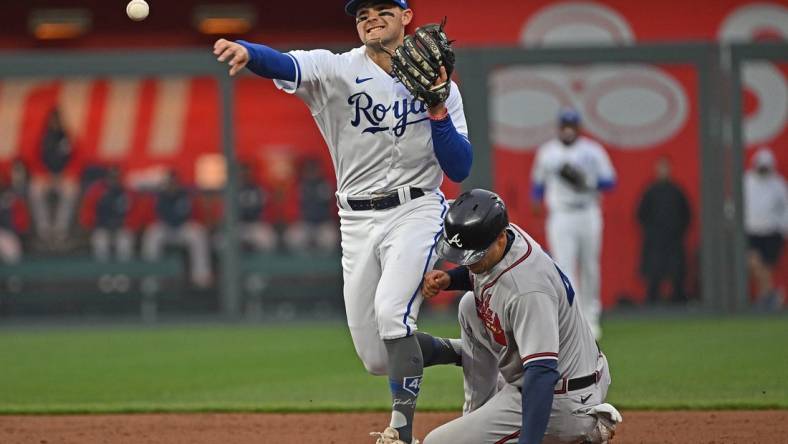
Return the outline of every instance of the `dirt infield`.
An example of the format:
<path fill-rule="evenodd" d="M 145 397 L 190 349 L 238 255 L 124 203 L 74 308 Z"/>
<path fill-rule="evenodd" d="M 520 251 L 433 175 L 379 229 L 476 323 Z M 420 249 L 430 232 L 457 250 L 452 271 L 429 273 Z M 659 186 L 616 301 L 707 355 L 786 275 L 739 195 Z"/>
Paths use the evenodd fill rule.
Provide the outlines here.
<path fill-rule="evenodd" d="M 252 443 L 291 444 L 311 443 L 330 444 L 371 444 L 374 440 L 365 438 L 369 431 L 383 430 L 388 421 L 387 415 L 382 413 L 360 413 L 356 414 L 149 414 L 127 415 L 37 416 L 0 416 L 0 444 L 94 444 L 98 443 L 141 444 L 247 444 Z M 614 444 L 679 443 L 723 444 L 728 443 L 788 443 L 788 411 L 716 411 L 712 412 L 623 412 L 624 419 Z M 443 413 L 419 413 L 416 434 L 422 438 L 427 431 L 457 415 Z"/>

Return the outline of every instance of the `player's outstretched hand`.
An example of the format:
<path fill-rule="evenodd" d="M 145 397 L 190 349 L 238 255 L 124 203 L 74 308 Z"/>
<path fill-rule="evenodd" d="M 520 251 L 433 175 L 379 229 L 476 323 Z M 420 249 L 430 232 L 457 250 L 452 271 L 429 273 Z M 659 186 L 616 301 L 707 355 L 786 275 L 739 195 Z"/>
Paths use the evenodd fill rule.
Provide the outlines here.
<path fill-rule="evenodd" d="M 442 290 L 446 289 L 449 285 L 451 281 L 450 276 L 445 271 L 439 270 L 431 270 L 424 275 L 422 290 L 422 293 L 425 299 L 429 299 L 437 295 Z"/>
<path fill-rule="evenodd" d="M 213 52 L 219 62 L 223 62 L 227 61 L 230 68 L 229 74 L 233 76 L 243 69 L 249 61 L 249 55 L 247 49 L 243 46 L 237 43 L 224 39 L 220 39 L 215 42 Z"/>

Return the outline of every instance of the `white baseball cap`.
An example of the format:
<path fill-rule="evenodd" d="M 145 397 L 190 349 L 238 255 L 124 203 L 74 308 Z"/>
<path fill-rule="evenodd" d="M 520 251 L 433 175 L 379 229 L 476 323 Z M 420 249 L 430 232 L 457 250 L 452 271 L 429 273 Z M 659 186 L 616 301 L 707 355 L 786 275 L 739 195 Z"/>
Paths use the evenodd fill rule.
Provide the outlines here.
<path fill-rule="evenodd" d="M 774 168 L 776 162 L 774 155 L 772 151 L 769 147 L 763 147 L 758 149 L 755 155 L 753 156 L 752 163 L 755 168 Z"/>

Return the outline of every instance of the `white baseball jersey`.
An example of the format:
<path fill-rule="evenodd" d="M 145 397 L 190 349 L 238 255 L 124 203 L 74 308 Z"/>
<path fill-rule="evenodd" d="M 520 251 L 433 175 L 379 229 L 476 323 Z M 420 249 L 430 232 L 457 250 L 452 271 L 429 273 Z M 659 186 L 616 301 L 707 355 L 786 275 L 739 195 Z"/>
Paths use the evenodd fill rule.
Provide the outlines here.
<path fill-rule="evenodd" d="M 532 183 L 546 187 L 545 200 L 548 208 L 552 211 L 556 211 L 586 207 L 597 204 L 599 199 L 597 188 L 599 182 L 615 182 L 615 172 L 609 157 L 603 147 L 596 142 L 586 137 L 581 136 L 569 147 L 565 146 L 560 140 L 554 139 L 543 144 L 538 150 L 532 169 Z M 587 190 L 578 191 L 559 176 L 559 172 L 566 163 L 582 172 L 585 178 Z"/>
<path fill-rule="evenodd" d="M 433 151 L 431 132 L 426 105 L 415 99 L 399 81 L 387 73 L 369 58 L 363 46 L 341 54 L 335 54 L 326 50 L 292 51 L 286 54 L 292 57 L 296 65 L 296 80 L 292 82 L 276 80 L 275 84 L 281 89 L 299 96 L 308 106 L 328 146 L 336 172 L 338 193 L 349 195 L 365 195 L 376 192 L 390 191 L 407 185 L 429 190 L 437 189 L 442 182 L 443 174 Z M 467 138 L 467 126 L 457 85 L 453 83 L 446 105 L 457 131 Z"/>
<path fill-rule="evenodd" d="M 746 233 L 754 235 L 769 235 L 775 233 L 788 233 L 788 188 L 783 178 L 777 173 L 772 173 L 766 176 L 760 175 L 754 171 L 746 171 L 744 179 L 744 217 Z"/>
<path fill-rule="evenodd" d="M 472 274 L 477 313 L 487 330 L 483 334 L 497 360 L 499 368 L 505 380 L 511 384 L 521 386 L 524 373 L 523 367 L 530 362 L 545 359 L 558 360 L 558 371 L 563 377 L 574 378 L 591 374 L 596 370 L 599 353 L 592 332 L 580 312 L 571 283 L 552 260 L 533 239 L 517 226 L 511 224 L 509 230 L 514 233 L 514 240 L 511 247 L 502 260 L 489 271 L 480 275 Z"/>
<path fill-rule="evenodd" d="M 438 188 L 444 175 L 434 153 L 430 123 L 426 106 L 412 96 L 402 84 L 370 59 L 363 46 L 341 54 L 334 54 L 326 50 L 292 51 L 288 53 L 296 66 L 296 78 L 293 82 L 274 80 L 277 87 L 300 97 L 308 106 L 327 144 L 336 173 L 342 241 L 343 291 L 348 324 L 356 351 L 368 371 L 373 374 L 386 374 L 388 356 L 383 340 L 405 337 L 417 330 L 416 321 L 422 300 L 420 290 L 422 277 L 435 263 L 434 245 L 441 230 L 447 203 Z M 371 194 L 399 190 L 401 205 L 384 211 L 351 211 L 345 203 L 348 197 L 365 197 Z M 467 138 L 467 127 L 457 84 L 453 84 L 446 105 L 456 130 Z M 426 196 L 411 200 L 405 187 L 416 187 L 425 190 Z"/>

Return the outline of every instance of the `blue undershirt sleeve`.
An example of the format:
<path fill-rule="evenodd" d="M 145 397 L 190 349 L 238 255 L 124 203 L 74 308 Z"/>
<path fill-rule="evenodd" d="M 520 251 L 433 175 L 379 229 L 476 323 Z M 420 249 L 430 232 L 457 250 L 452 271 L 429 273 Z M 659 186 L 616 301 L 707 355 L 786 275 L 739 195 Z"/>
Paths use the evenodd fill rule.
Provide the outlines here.
<path fill-rule="evenodd" d="M 473 157 L 472 148 L 468 139 L 457 131 L 451 119 L 451 116 L 447 113 L 445 118 L 438 120 L 430 120 L 434 151 L 442 169 L 451 180 L 455 182 L 462 182 L 469 175 Z"/>
<path fill-rule="evenodd" d="M 246 48 L 249 54 L 249 60 L 246 67 L 254 73 L 265 78 L 289 81 L 295 81 L 296 77 L 296 61 L 290 56 L 264 45 L 251 43 L 243 40 L 236 41 Z"/>
<path fill-rule="evenodd" d="M 542 443 L 549 420 L 554 393 L 554 387 L 560 376 L 557 370 L 557 360 L 543 359 L 528 363 L 525 368 L 522 390 L 522 426 L 518 444 L 538 444 Z"/>
<path fill-rule="evenodd" d="M 531 194 L 532 199 L 538 202 L 542 201 L 544 197 L 545 188 L 544 184 L 538 183 L 532 183 Z"/>
<path fill-rule="evenodd" d="M 616 183 L 615 180 L 607 179 L 600 179 L 597 183 L 597 189 L 601 191 L 607 191 L 611 190 L 615 187 Z"/>
<path fill-rule="evenodd" d="M 446 290 L 452 290 L 473 291 L 473 285 L 470 279 L 469 269 L 465 266 L 460 266 L 447 271 L 450 277 L 450 283 Z"/>

